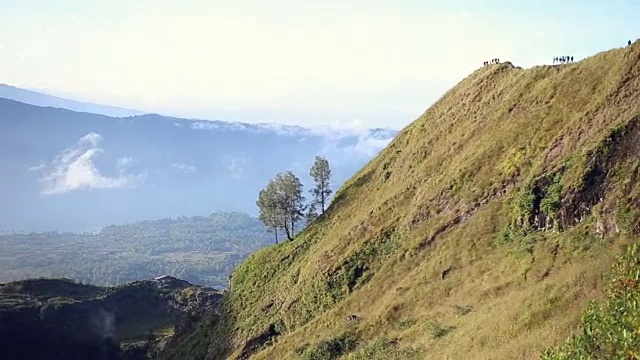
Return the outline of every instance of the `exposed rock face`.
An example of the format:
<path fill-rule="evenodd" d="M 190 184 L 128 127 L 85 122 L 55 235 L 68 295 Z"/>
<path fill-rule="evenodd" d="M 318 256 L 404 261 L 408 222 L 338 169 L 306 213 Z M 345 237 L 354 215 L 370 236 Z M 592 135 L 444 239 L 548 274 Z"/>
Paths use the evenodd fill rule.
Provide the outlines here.
<path fill-rule="evenodd" d="M 197 320 L 203 313 L 215 311 L 223 293 L 213 289 L 194 286 L 185 281 L 173 278 L 167 278 L 162 280 L 140 281 L 116 287 L 108 288 L 77 284 L 67 280 L 28 280 L 0 285 L 0 350 L 3 359 L 131 359 L 144 358 L 152 351 L 157 351 L 174 331 L 178 331 L 187 322 Z"/>
<path fill-rule="evenodd" d="M 629 196 L 634 185 L 638 179 L 638 168 L 635 162 L 640 152 L 640 117 L 636 117 L 622 126 L 614 129 L 608 135 L 595 149 L 588 152 L 585 156 L 583 173 L 578 182 L 571 188 L 562 189 L 558 188 L 553 189 L 558 177 L 564 175 L 567 166 L 563 166 L 554 172 L 543 175 L 536 180 L 530 190 L 534 198 L 529 214 L 528 219 L 518 219 L 518 226 L 528 225 L 537 230 L 553 230 L 563 231 L 577 225 L 592 214 L 594 206 L 601 204 L 604 208 L 601 217 L 597 219 L 594 231 L 601 235 L 620 231 L 620 227 L 616 222 L 613 215 L 613 209 L 618 204 L 606 203 L 607 196 L 613 192 L 622 197 Z M 618 186 L 619 179 L 621 172 L 629 176 L 625 186 Z M 632 229 L 639 224 L 631 224 Z M 545 209 L 545 200 L 547 204 Z"/>

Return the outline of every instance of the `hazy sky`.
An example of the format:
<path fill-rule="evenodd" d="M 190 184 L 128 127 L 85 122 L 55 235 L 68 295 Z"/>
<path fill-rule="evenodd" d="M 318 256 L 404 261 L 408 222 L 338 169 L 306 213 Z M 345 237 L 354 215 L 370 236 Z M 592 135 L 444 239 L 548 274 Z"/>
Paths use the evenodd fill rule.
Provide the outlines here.
<path fill-rule="evenodd" d="M 539 0 L 533 1 L 324 0 L 320 1 L 288 0 L 201 0 L 0 0 L 0 83 L 40 89 L 81 100 L 187 117 L 256 122 L 267 121 L 305 125 L 345 123 L 358 120 L 369 126 L 404 127 L 452 86 L 488 59 L 498 57 L 524 67 L 550 62 L 554 55 L 572 55 L 578 59 L 609 48 L 622 46 L 640 36 L 640 1 Z"/>

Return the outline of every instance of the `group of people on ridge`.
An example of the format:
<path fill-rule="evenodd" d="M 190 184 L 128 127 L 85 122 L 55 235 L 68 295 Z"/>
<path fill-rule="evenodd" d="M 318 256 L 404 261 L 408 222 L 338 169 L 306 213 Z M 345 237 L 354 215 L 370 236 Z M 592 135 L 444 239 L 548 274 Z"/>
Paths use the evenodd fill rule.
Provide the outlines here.
<path fill-rule="evenodd" d="M 574 61 L 574 57 L 572 56 L 559 56 L 553 58 L 553 64 L 560 63 L 558 64 L 573 63 Z M 499 64 L 500 62 L 499 58 L 494 58 L 489 61 L 485 61 L 483 62 L 483 66 L 487 66 L 493 64 Z M 627 46 L 631 46 L 633 41 L 629 40 L 628 39 Z"/>
<path fill-rule="evenodd" d="M 482 64 L 485 66 L 487 66 L 491 64 L 496 64 L 500 63 L 499 58 L 495 58 L 488 61 L 486 61 Z"/>
<path fill-rule="evenodd" d="M 569 63 L 573 62 L 573 56 L 562 56 L 558 57 L 554 57 L 553 59 L 553 63 L 560 63 L 564 64 L 565 63 Z"/>

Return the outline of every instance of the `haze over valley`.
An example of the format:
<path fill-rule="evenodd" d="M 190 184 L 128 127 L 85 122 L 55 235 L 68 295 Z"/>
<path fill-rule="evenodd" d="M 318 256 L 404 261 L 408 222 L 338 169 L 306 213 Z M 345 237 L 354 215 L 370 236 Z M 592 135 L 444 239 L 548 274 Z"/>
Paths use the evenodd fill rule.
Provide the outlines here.
<path fill-rule="evenodd" d="M 348 124 L 342 127 L 306 127 L 272 124 L 249 124 L 218 121 L 188 120 L 151 114 L 117 118 L 56 108 L 34 106 L 0 97 L 0 172 L 11 175 L 0 178 L 0 196 L 11 206 L 0 208 L 0 231 L 6 233 L 40 231 L 98 231 L 104 226 L 129 222 L 183 216 L 203 216 L 215 211 L 240 211 L 256 216 L 258 211 L 255 205 L 256 194 L 276 172 L 287 170 L 294 171 L 309 184 L 307 174 L 316 154 L 330 159 L 333 172 L 333 186 L 337 187 L 374 156 L 393 138 L 397 131 L 392 129 L 366 129 L 362 123 Z M 25 98 L 17 89 L 3 94 L 33 102 L 33 96 Z M 66 105 L 57 100 L 46 102 L 40 97 L 39 104 Z"/>

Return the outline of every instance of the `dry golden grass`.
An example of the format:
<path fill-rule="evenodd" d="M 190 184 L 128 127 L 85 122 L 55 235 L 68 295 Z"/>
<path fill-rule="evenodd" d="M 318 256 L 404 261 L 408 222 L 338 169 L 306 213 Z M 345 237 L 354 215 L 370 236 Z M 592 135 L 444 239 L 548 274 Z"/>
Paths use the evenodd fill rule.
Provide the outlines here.
<path fill-rule="evenodd" d="M 537 359 L 543 347 L 559 344 L 575 327 L 589 300 L 600 296 L 600 277 L 633 236 L 610 232 L 603 241 L 582 231 L 593 232 L 597 217 L 591 215 L 576 227 L 560 233 L 542 232 L 529 253 L 516 244 L 496 246 L 496 235 L 510 220 L 518 187 L 567 163 L 563 193 L 579 192 L 591 149 L 599 148 L 612 129 L 628 123 L 640 114 L 640 42 L 630 48 L 611 50 L 570 65 L 537 67 L 525 70 L 507 63 L 480 68 L 448 92 L 338 191 L 327 214 L 291 242 L 267 248 L 253 255 L 235 271 L 224 313 L 211 347 L 209 358 L 238 357 L 245 343 L 275 323 L 281 334 L 252 355 L 252 359 L 294 359 L 300 347 L 337 336 L 341 331 L 352 331 L 357 337 L 360 350 L 383 335 L 396 340 L 395 350 L 415 349 L 420 359 Z M 607 175 L 612 184 L 601 207 L 614 206 L 621 193 L 636 201 L 639 187 L 627 184 L 624 191 L 617 180 L 638 169 L 638 160 L 630 154 L 619 159 L 618 167 Z M 348 314 L 357 314 L 359 321 L 351 325 L 345 320 Z M 372 358 L 388 358 L 390 353 L 380 350 Z M 459 309 L 471 305 L 470 312 L 462 315 Z M 450 267 L 447 278 L 441 279 L 441 273 Z M 602 215 L 614 221 L 612 213 Z"/>

